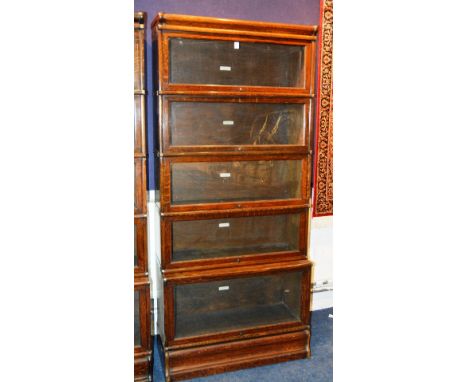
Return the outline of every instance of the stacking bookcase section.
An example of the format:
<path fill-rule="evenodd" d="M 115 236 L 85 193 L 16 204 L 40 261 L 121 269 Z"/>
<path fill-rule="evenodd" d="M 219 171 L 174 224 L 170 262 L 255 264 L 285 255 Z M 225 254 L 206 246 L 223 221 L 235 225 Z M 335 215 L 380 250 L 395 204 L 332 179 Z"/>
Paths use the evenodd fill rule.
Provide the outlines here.
<path fill-rule="evenodd" d="M 163 242 L 161 264 L 166 271 L 199 268 L 214 268 L 222 266 L 233 266 L 285 260 L 302 260 L 307 258 L 308 207 L 287 207 L 230 211 L 212 211 L 199 213 L 172 214 L 163 217 L 161 222 L 162 244 Z"/>
<path fill-rule="evenodd" d="M 308 260 L 308 221 L 310 214 L 311 157 L 312 151 L 311 131 L 317 27 L 165 14 L 160 13 L 152 23 L 152 35 L 157 48 L 157 67 L 153 76 L 157 93 L 159 125 L 160 202 L 157 219 L 160 223 L 161 250 L 157 252 L 157 324 L 164 355 L 165 378 L 167 382 L 310 356 L 310 296 L 312 263 Z"/>
<path fill-rule="evenodd" d="M 312 58 L 315 54 L 316 27 L 298 26 L 229 20 L 165 14 L 161 14 L 152 22 L 153 34 L 159 34 L 153 37 L 158 39 L 159 69 L 159 90 L 161 94 L 204 94 L 222 93 L 239 94 L 252 93 L 272 96 L 285 95 L 310 95 L 314 86 L 314 68 L 312 64 Z"/>
<path fill-rule="evenodd" d="M 188 271 L 161 275 L 159 286 L 164 292 L 158 301 L 158 315 L 159 331 L 166 346 L 166 379 L 175 380 L 213 373 L 222 369 L 228 370 L 310 356 L 309 337 L 309 318 L 311 268 L 309 261 L 304 260 L 239 267 L 222 268 L 210 270 Z"/>
<path fill-rule="evenodd" d="M 151 369 L 150 371 L 152 349 L 151 342 L 150 316 L 148 313 L 150 310 L 150 297 L 149 282 L 147 278 L 135 279 L 134 286 L 134 367 L 135 381 L 147 381 L 151 380 Z"/>
<path fill-rule="evenodd" d="M 311 111 L 311 100 L 307 98 L 258 98 L 220 98 L 193 96 L 160 96 L 162 111 L 162 124 L 161 128 L 162 138 L 162 153 L 166 155 L 207 154 L 229 152 L 242 154 L 252 152 L 308 153 L 310 149 L 310 133 L 309 118 Z"/>
<path fill-rule="evenodd" d="M 294 205 L 307 205 L 310 197 L 310 156 L 304 155 L 288 154 L 290 155 L 266 155 L 224 156 L 164 157 L 161 162 L 161 206 L 163 212 L 171 212 L 259 207 Z"/>
<path fill-rule="evenodd" d="M 134 16 L 134 233 L 134 315 L 134 380 L 140 382 L 151 382 L 152 370 L 151 318 L 150 285 L 148 268 L 147 241 L 147 220 L 146 187 L 146 95 L 145 54 L 145 31 L 146 17 L 144 13 L 138 11 Z"/>

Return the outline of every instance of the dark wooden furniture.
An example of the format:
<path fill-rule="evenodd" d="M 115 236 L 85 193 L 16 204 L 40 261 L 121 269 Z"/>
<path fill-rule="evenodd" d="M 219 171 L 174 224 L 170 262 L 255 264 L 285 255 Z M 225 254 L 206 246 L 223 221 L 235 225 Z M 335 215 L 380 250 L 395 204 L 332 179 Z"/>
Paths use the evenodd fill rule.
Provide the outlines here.
<path fill-rule="evenodd" d="M 157 259 L 157 322 L 164 353 L 166 381 L 172 381 L 310 356 L 310 305 L 311 263 L 308 259 L 308 224 L 310 217 L 311 152 L 311 127 L 313 98 L 316 27 L 164 14 L 158 14 L 152 24 L 152 34 L 158 49 L 154 76 L 159 108 L 160 226 L 161 247 Z"/>
<path fill-rule="evenodd" d="M 146 180 L 146 126 L 145 107 L 146 103 L 145 48 L 145 24 L 146 18 L 144 13 L 134 13 L 134 191 L 134 315 L 134 381 L 151 381 L 151 347 L 150 283 L 148 273 L 147 234 Z"/>

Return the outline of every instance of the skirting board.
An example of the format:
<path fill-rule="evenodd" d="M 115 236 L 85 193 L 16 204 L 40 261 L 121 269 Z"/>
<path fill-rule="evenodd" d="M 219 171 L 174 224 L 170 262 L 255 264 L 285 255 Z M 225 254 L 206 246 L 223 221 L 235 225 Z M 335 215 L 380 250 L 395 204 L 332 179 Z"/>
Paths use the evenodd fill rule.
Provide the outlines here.
<path fill-rule="evenodd" d="M 331 290 L 323 290 L 325 291 L 320 291 L 312 293 L 311 300 L 311 310 L 313 311 L 325 309 L 334 307 L 333 306 L 333 291 Z"/>

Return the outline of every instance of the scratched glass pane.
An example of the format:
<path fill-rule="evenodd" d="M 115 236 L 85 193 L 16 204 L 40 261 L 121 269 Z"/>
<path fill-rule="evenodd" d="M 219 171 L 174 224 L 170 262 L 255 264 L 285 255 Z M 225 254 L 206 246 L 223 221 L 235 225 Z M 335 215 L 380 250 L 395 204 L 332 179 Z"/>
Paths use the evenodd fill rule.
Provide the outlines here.
<path fill-rule="evenodd" d="M 169 38 L 170 62 L 170 82 L 177 84 L 201 84 L 288 87 L 302 88 L 304 84 L 304 46 L 295 45 L 245 42 L 240 41 L 237 49 L 234 41 L 225 41 L 179 38 Z"/>
<path fill-rule="evenodd" d="M 175 146 L 233 145 L 299 145 L 304 144 L 304 130 L 305 108 L 303 104 L 248 103 L 231 103 L 221 102 L 217 103 L 203 102 L 169 102 L 170 113 L 169 124 L 171 144 Z"/>
<path fill-rule="evenodd" d="M 302 272 L 283 272 L 283 273 L 264 276 L 250 277 L 181 285 L 176 286 L 174 290 L 175 308 L 175 337 L 177 338 L 251 328 L 264 325 L 272 325 L 300 321 L 301 291 Z"/>
<path fill-rule="evenodd" d="M 243 256 L 254 254 L 264 254 L 288 251 L 297 251 L 299 247 L 299 230 L 300 214 L 292 214 L 213 219 L 206 220 L 176 221 L 172 223 L 172 261 L 184 261 L 223 257 Z"/>
<path fill-rule="evenodd" d="M 244 201 L 267 200 L 280 199 L 280 200 L 301 198 L 302 160 L 267 160 L 263 161 L 206 162 L 172 163 L 171 168 L 171 194 L 173 204 L 187 204 Z"/>
<path fill-rule="evenodd" d="M 140 322 L 140 313 L 139 309 L 140 305 L 140 295 L 138 291 L 134 291 L 134 346 L 141 346 Z"/>

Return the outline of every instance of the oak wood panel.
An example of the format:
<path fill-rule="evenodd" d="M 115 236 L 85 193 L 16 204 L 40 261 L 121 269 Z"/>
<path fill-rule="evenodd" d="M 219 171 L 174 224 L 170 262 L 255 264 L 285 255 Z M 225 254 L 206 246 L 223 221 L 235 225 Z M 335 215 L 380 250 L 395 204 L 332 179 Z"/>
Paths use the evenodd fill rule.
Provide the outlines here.
<path fill-rule="evenodd" d="M 228 31 L 255 31 L 260 32 L 285 34 L 297 36 L 315 36 L 318 30 L 318 26 L 311 26 L 291 24 L 244 20 L 208 17 L 177 14 L 172 14 L 160 12 L 156 15 L 151 24 L 153 30 L 158 26 L 162 26 L 171 27 L 176 30 L 183 26 L 204 28 L 208 30 L 215 30 L 222 29 Z"/>

